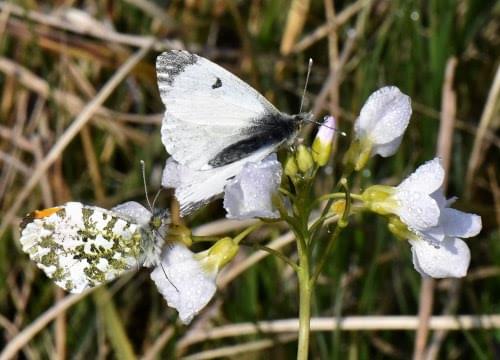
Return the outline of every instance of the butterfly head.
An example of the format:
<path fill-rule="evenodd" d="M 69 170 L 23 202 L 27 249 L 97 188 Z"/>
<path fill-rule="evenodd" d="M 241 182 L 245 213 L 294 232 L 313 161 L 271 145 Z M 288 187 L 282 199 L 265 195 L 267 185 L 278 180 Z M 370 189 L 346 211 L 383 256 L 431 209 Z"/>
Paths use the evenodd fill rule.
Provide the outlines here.
<path fill-rule="evenodd" d="M 303 112 L 292 116 L 292 118 L 294 125 L 294 133 L 297 134 L 304 123 L 305 122 L 313 122 L 313 114 L 309 112 Z"/>
<path fill-rule="evenodd" d="M 150 225 L 151 229 L 161 231 L 159 232 L 164 232 L 167 228 L 170 223 L 170 219 L 168 211 L 165 209 L 154 209 L 153 214 L 149 222 L 149 227 Z"/>
<path fill-rule="evenodd" d="M 311 122 L 314 116 L 313 115 L 311 112 L 302 112 L 293 116 L 294 119 L 300 128 L 300 125 L 304 122 Z"/>

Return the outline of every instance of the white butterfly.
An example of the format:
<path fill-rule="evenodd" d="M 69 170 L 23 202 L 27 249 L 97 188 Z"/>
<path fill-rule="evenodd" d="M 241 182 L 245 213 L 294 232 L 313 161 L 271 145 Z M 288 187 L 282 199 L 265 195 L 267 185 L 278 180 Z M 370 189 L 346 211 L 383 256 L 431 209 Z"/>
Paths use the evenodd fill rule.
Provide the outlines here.
<path fill-rule="evenodd" d="M 288 115 L 279 111 L 259 93 L 243 81 L 223 68 L 204 58 L 186 51 L 172 50 L 163 53 L 157 57 L 156 65 L 159 91 L 166 110 L 161 129 L 162 141 L 171 156 L 164 174 L 163 186 L 176 188 L 176 196 L 180 202 L 182 214 L 186 214 L 221 193 L 228 180 L 238 174 L 247 162 L 258 162 L 274 151 L 283 143 L 295 137 L 303 121 L 312 118 L 311 114 Z"/>
<path fill-rule="evenodd" d="M 73 293 L 79 293 L 86 289 L 114 279 L 125 272 L 143 266 L 148 267 L 159 264 L 161 249 L 164 243 L 163 239 L 169 220 L 165 212 L 154 215 L 148 210 L 137 202 L 128 202 L 119 205 L 110 210 L 87 205 L 77 202 L 69 202 L 60 206 L 32 212 L 22 220 L 20 241 L 23 249 L 44 273 L 59 286 Z"/>

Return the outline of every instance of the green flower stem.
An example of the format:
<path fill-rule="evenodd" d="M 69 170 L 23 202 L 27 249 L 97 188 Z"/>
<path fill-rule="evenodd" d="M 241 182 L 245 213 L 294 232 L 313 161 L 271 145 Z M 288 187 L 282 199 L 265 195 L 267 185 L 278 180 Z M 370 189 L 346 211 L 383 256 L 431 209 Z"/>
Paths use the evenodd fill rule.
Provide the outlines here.
<path fill-rule="evenodd" d="M 281 187 L 277 190 L 279 190 L 279 192 L 283 194 L 288 196 L 289 198 L 293 199 L 295 196 L 289 191 L 288 190 Z"/>
<path fill-rule="evenodd" d="M 299 310 L 299 334 L 297 356 L 297 360 L 307 360 L 308 357 L 310 329 L 311 307 L 311 299 L 312 291 L 310 279 L 310 270 L 308 249 L 300 245 L 308 242 L 304 238 L 302 241 L 298 241 L 299 255 L 299 259 L 300 263 L 298 271 L 299 297 L 299 301 L 300 305 Z"/>
<path fill-rule="evenodd" d="M 345 190 L 345 195 L 346 204 L 342 216 L 339 220 L 331 237 L 320 259 L 313 275 L 311 279 L 311 287 L 313 287 L 317 280 L 325 265 L 332 248 L 340 234 L 343 229 L 347 226 L 348 218 L 350 212 L 351 202 L 351 197 L 350 190 L 347 183 L 345 177 L 341 183 Z"/>
<path fill-rule="evenodd" d="M 221 237 L 211 236 L 199 236 L 191 235 L 191 238 L 193 242 L 215 242 L 219 240 L 220 238 Z"/>
<path fill-rule="evenodd" d="M 336 199 L 345 198 L 345 193 L 341 192 L 339 193 L 332 193 L 324 195 L 318 198 L 317 201 L 320 202 L 330 199 Z M 350 193 L 350 198 L 353 199 L 363 201 L 362 196 L 363 195 Z"/>
<path fill-rule="evenodd" d="M 258 250 L 265 251 L 273 255 L 274 255 L 289 265 L 293 268 L 295 272 L 299 273 L 299 266 L 289 258 L 282 253 L 276 250 L 269 247 L 256 244 L 254 244 L 253 247 Z"/>
<path fill-rule="evenodd" d="M 250 226 L 239 234 L 233 239 L 234 244 L 238 244 L 248 235 L 252 232 L 259 228 L 264 223 L 260 222 L 251 226 Z"/>
<path fill-rule="evenodd" d="M 327 216 L 330 208 L 332 205 L 335 199 L 329 198 L 325 206 L 322 211 L 318 221 L 314 224 L 314 230 L 310 232 L 312 233 L 312 234 L 311 238 L 315 239 L 320 228 L 322 227 Z M 336 193 L 342 186 L 342 182 L 343 183 L 347 182 L 347 178 L 344 173 L 340 179 L 335 186 L 332 192 L 332 193 Z"/>

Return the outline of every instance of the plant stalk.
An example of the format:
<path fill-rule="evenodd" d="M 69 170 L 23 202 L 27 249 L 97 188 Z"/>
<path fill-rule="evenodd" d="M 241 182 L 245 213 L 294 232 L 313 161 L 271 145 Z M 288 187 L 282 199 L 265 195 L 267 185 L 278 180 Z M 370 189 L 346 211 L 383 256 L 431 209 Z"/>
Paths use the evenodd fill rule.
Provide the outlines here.
<path fill-rule="evenodd" d="M 299 334 L 297 356 L 297 360 L 307 360 L 308 357 L 310 329 L 311 307 L 311 299 L 312 289 L 310 279 L 309 257 L 306 249 L 299 246 L 300 266 L 298 272 L 299 296 Z"/>

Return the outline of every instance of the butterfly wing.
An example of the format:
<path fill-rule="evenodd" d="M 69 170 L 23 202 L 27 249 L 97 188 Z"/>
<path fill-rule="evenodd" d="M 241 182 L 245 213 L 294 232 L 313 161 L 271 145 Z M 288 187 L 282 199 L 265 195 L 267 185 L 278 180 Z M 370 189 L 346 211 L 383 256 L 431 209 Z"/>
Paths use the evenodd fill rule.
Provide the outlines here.
<path fill-rule="evenodd" d="M 162 181 L 162 186 L 166 188 L 175 188 L 175 195 L 180 204 L 180 210 L 182 216 L 188 215 L 218 196 L 222 193 L 227 182 L 241 171 L 245 164 L 249 162 L 259 162 L 273 149 L 263 148 L 245 158 L 220 167 L 204 171 L 194 170 L 180 164 L 176 162 L 173 158 L 169 158 L 164 169 Z"/>
<path fill-rule="evenodd" d="M 144 249 L 150 248 L 151 237 L 145 227 L 116 212 L 75 202 L 70 202 L 61 206 L 34 212 L 26 217 L 23 222 L 20 240 L 22 248 L 45 274 L 59 286 L 72 293 L 79 293 L 87 288 L 96 286 L 108 281 L 112 280 L 124 272 L 142 265 L 148 255 Z"/>
<path fill-rule="evenodd" d="M 194 170 L 206 170 L 226 165 L 245 157 L 265 146 L 273 149 L 290 136 L 294 129 L 293 117 L 281 113 L 259 93 L 239 78 L 219 66 L 204 58 L 185 51 L 171 50 L 158 55 L 156 64 L 159 90 L 163 102 L 166 106 L 166 111 L 162 126 L 162 140 L 167 150 L 177 162 Z"/>

